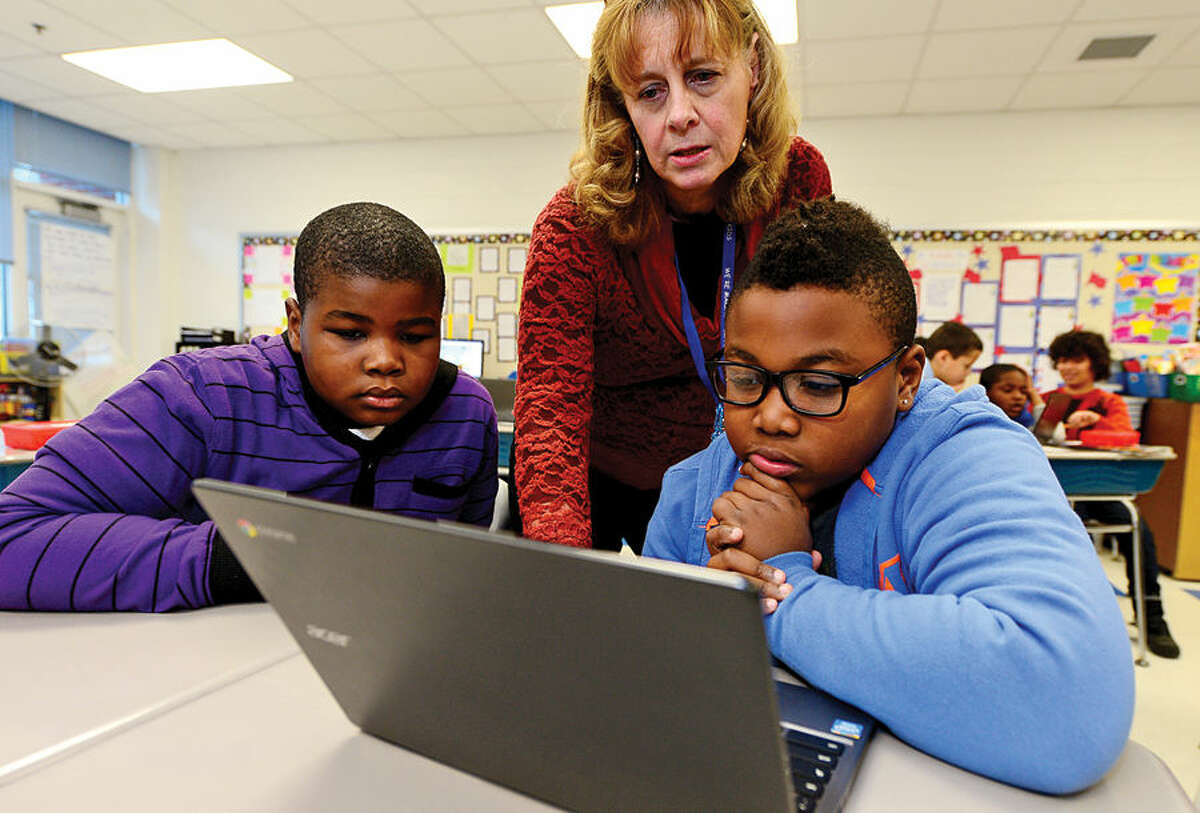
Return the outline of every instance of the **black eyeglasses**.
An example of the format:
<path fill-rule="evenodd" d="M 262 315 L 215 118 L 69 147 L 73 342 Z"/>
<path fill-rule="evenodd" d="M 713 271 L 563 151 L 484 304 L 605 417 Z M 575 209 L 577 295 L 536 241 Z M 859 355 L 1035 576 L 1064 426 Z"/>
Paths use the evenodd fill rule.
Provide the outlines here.
<path fill-rule="evenodd" d="M 797 413 L 817 417 L 828 417 L 836 415 L 844 409 L 850 388 L 863 382 L 898 358 L 910 346 L 906 345 L 898 348 L 881 361 L 857 375 L 820 370 L 801 369 L 775 372 L 753 365 L 723 360 L 708 361 L 707 368 L 718 398 L 724 403 L 739 406 L 753 406 L 759 404 L 773 385 L 778 388 L 786 404 Z"/>

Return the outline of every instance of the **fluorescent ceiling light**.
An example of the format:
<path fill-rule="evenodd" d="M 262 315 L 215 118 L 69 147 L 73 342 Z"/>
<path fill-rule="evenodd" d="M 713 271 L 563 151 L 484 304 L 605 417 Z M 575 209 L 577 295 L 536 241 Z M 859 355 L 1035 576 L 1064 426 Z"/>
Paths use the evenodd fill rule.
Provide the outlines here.
<path fill-rule="evenodd" d="M 590 58 L 593 33 L 604 6 L 603 0 L 545 7 L 545 12 L 574 51 L 583 59 Z"/>
<path fill-rule="evenodd" d="M 224 38 L 68 53 L 61 56 L 64 60 L 116 82 L 145 93 L 292 82 L 292 76 Z"/>
<path fill-rule="evenodd" d="M 796 0 L 756 0 L 756 4 L 775 42 L 780 45 L 793 44 L 799 42 L 797 4 Z"/>
<path fill-rule="evenodd" d="M 589 59 L 593 32 L 604 5 L 603 0 L 598 1 L 546 6 L 545 12 L 573 50 L 582 58 Z M 756 4 L 776 43 L 783 45 L 796 43 L 799 39 L 797 5 L 796 0 L 757 0 Z"/>

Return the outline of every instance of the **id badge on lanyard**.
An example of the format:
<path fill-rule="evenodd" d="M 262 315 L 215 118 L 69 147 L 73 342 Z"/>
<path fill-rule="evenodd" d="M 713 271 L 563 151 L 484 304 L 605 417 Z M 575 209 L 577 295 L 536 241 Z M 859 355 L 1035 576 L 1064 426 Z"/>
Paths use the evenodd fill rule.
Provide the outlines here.
<path fill-rule="evenodd" d="M 691 305 L 678 263 L 678 254 L 676 253 L 675 263 L 681 298 L 681 311 L 684 329 L 693 362 L 702 381 L 714 399 L 715 411 L 713 437 L 724 431 L 723 414 L 723 407 L 717 396 L 705 367 L 705 356 L 692 313 Z M 726 313 L 728 302 L 732 292 L 736 251 L 736 225 L 727 222 L 724 228 L 722 255 L 721 283 L 719 295 L 720 308 L 719 315 L 719 346 L 723 348 L 725 343 Z"/>

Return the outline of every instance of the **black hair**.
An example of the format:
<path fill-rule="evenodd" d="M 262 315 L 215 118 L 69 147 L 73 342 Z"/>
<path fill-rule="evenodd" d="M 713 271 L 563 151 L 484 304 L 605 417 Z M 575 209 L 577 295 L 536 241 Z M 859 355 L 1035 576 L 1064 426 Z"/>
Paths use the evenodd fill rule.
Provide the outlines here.
<path fill-rule="evenodd" d="M 356 202 L 336 206 L 316 216 L 304 228 L 296 242 L 293 274 L 296 297 L 302 312 L 329 275 L 344 277 L 365 276 L 386 281 L 410 281 L 434 290 L 442 304 L 445 294 L 445 278 L 439 253 L 428 235 L 410 219 L 396 210 L 378 203 Z"/>
<path fill-rule="evenodd" d="M 1108 378 L 1111 359 L 1109 348 L 1104 338 L 1098 333 L 1081 330 L 1072 330 L 1054 337 L 1048 349 L 1048 353 L 1054 364 L 1063 359 L 1072 360 L 1086 358 L 1090 361 L 1093 378 L 1098 381 Z"/>
<path fill-rule="evenodd" d="M 927 356 L 931 357 L 942 350 L 947 350 L 953 358 L 959 358 L 973 351 L 982 352 L 983 344 L 981 338 L 969 327 L 953 320 L 942 324 L 923 343 Z"/>
<path fill-rule="evenodd" d="M 916 327 L 916 305 L 915 292 L 908 270 L 891 245 L 887 228 L 858 205 L 829 198 L 799 204 L 796 209 L 779 217 L 768 227 L 750 264 L 734 285 L 731 300 L 757 285 L 784 292 L 796 286 L 807 286 L 848 293 L 861 298 L 896 347 L 913 344 Z"/>
<path fill-rule="evenodd" d="M 1009 373 L 1016 372 L 1027 377 L 1028 373 L 1021 367 L 1015 364 L 999 363 L 988 366 L 980 372 L 979 383 L 986 390 L 990 390 L 993 385 L 996 384 L 1001 377 Z"/>

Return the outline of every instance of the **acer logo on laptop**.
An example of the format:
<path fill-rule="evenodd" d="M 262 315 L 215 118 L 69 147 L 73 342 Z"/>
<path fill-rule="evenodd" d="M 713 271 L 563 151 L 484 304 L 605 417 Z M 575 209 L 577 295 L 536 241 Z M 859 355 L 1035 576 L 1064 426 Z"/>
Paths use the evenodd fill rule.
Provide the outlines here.
<path fill-rule="evenodd" d="M 264 526 L 258 526 L 245 519 L 238 519 L 236 523 L 238 528 L 248 537 L 253 539 L 261 537 L 287 542 L 293 544 L 297 542 L 296 536 L 291 532 Z"/>
<path fill-rule="evenodd" d="M 351 636 L 347 634 L 326 629 L 313 624 L 308 624 L 306 630 L 307 634 L 311 637 L 343 648 L 348 647 L 351 640 Z"/>

